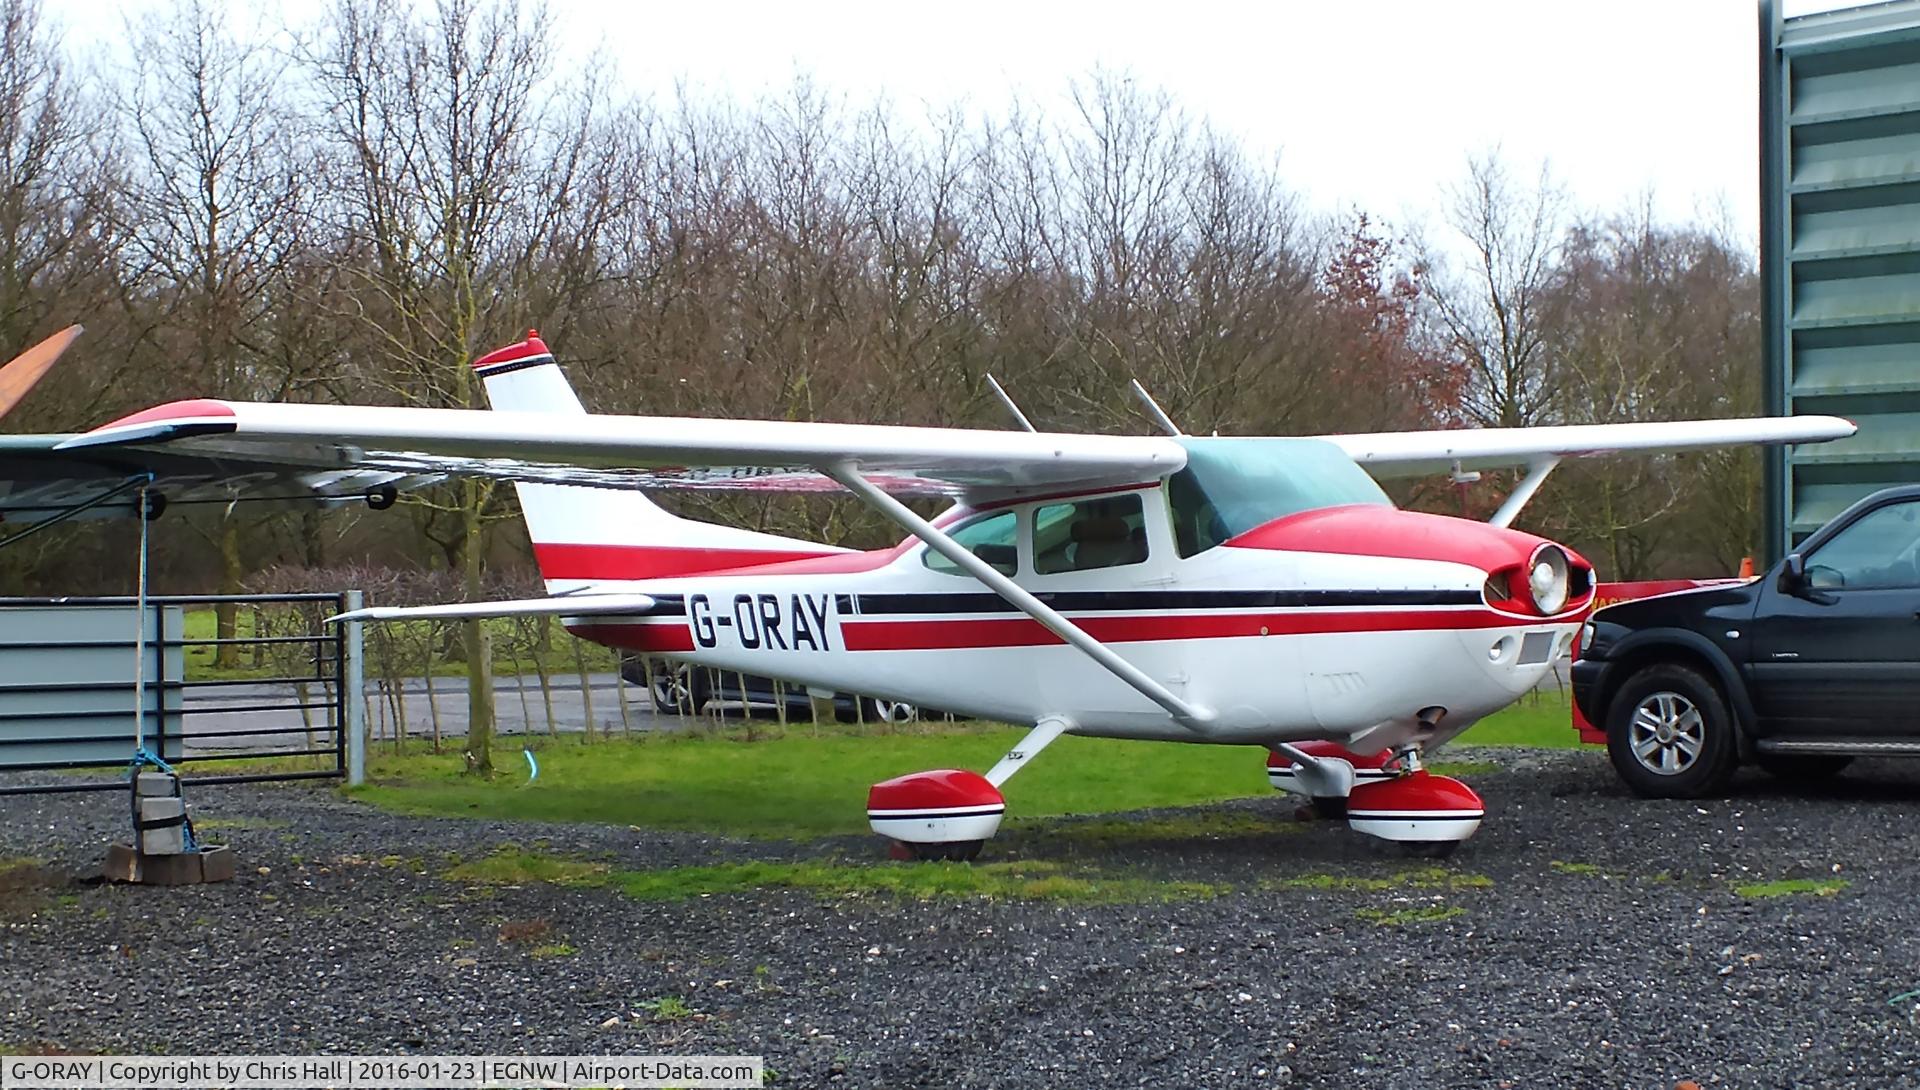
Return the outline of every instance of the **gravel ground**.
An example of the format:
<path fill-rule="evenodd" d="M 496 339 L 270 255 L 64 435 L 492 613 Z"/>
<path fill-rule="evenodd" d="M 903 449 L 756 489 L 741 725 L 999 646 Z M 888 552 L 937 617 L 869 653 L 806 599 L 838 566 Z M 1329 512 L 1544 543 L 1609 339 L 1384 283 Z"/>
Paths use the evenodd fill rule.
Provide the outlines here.
<path fill-rule="evenodd" d="M 482 890 L 442 877 L 444 852 L 477 859 L 507 841 L 644 868 L 717 861 L 881 855 L 876 840 L 764 843 L 606 827 L 491 823 L 385 815 L 310 785 L 205 788 L 194 811 L 241 854 L 239 880 L 182 890 L 82 884 L 0 894 L 0 1046 L 122 1052 L 742 1053 L 764 1055 L 779 1085 L 870 1087 L 1670 1087 L 1683 1078 L 1714 1087 L 1920 1086 L 1920 910 L 1913 814 L 1920 765 L 1864 764 L 1831 787 L 1788 789 L 1756 775 L 1741 778 L 1731 799 L 1697 804 L 1630 800 L 1595 751 L 1470 753 L 1505 767 L 1469 776 L 1490 802 L 1483 832 L 1445 865 L 1463 888 L 1353 889 L 1322 879 L 1394 877 L 1417 865 L 1333 823 L 1296 826 L 1280 797 L 1222 807 L 1272 818 L 1269 831 L 1205 838 L 1074 839 L 1054 823 L 988 846 L 994 857 L 1046 857 L 1234 888 L 1213 900 L 1115 905 L 974 900 L 926 902 L 771 891 L 661 903 L 548 885 Z M 96 869 L 106 842 L 125 835 L 121 797 L 0 798 L 0 852 Z M 1831 896 L 1742 897 L 1736 885 L 1798 876 L 1850 882 Z M 500 934 L 528 924 L 574 952 L 544 957 Z M 1368 913 L 1460 908 L 1451 918 L 1380 925 Z M 669 1018 L 648 1002 L 678 996 L 693 1013 Z"/>

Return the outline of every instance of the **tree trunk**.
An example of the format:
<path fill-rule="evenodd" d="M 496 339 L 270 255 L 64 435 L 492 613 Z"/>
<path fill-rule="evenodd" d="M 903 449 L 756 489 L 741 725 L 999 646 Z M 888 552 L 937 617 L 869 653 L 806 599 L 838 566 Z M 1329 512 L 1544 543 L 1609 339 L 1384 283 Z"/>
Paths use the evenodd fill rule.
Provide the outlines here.
<path fill-rule="evenodd" d="M 219 592 L 223 595 L 238 595 L 241 590 L 241 582 L 245 574 L 241 557 L 238 519 L 230 515 L 223 518 L 220 535 L 222 570 Z M 238 603 L 227 601 L 216 604 L 216 638 L 225 641 L 234 640 L 237 635 Z M 239 667 L 239 649 L 237 644 L 224 642 L 216 645 L 215 666 L 225 670 Z"/>
<path fill-rule="evenodd" d="M 491 748 L 495 717 L 491 656 L 491 633 L 482 620 L 463 621 L 463 646 L 465 650 L 469 691 L 469 737 L 470 771 L 484 777 L 492 775 Z M 463 569 L 465 601 L 480 600 L 483 552 L 481 504 L 484 498 L 479 482 L 469 480 L 461 482 L 462 514 L 464 520 Z"/>

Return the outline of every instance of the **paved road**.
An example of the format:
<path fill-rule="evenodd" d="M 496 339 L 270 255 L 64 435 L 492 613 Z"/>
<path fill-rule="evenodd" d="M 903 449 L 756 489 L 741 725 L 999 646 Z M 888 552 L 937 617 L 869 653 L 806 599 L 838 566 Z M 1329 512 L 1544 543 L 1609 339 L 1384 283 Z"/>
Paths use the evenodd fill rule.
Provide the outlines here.
<path fill-rule="evenodd" d="M 504 734 L 584 731 L 590 698 L 594 728 L 610 732 L 655 730 L 674 725 L 678 717 L 657 717 L 640 688 L 621 685 L 612 672 L 589 675 L 589 688 L 584 695 L 577 675 L 556 676 L 544 698 L 537 677 L 497 677 L 495 684 L 497 731 Z M 297 749 L 309 747 L 295 686 L 287 684 L 249 684 L 189 690 L 183 722 L 191 751 Z M 429 678 L 404 679 L 398 705 L 409 736 L 432 737 L 436 718 L 441 736 L 463 736 L 467 731 L 467 686 L 464 677 L 431 678 L 431 701 L 428 697 Z M 385 698 L 378 684 L 366 686 L 366 716 L 373 738 L 393 738 L 396 702 Z M 331 746 L 331 686 L 315 685 L 308 690 L 305 702 L 323 706 L 308 709 L 318 746 Z M 552 709 L 550 726 L 547 709 L 549 698 Z"/>

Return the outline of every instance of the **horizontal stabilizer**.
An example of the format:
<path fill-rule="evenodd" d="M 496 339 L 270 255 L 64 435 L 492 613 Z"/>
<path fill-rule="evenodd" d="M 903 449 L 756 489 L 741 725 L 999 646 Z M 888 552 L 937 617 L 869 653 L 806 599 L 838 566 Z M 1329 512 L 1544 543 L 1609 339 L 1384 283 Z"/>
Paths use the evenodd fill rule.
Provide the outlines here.
<path fill-rule="evenodd" d="M 373 607 L 347 612 L 328 618 L 328 622 L 409 620 L 414 619 L 455 620 L 544 615 L 565 616 L 647 615 L 657 610 L 661 604 L 654 596 L 642 594 L 582 594 L 578 596 L 446 604 L 417 607 Z"/>

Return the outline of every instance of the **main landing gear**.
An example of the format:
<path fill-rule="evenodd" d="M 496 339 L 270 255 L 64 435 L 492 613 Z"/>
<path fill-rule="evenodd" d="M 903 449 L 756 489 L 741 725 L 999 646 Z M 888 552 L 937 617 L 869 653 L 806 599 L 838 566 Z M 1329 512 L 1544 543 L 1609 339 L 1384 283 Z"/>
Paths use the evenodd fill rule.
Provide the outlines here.
<path fill-rule="evenodd" d="M 1275 746 L 1267 759 L 1269 781 L 1276 789 L 1305 796 L 1318 816 L 1343 816 L 1354 831 L 1398 843 L 1411 855 L 1436 859 L 1449 855 L 1476 832 L 1484 816 L 1484 804 L 1476 793 L 1460 781 L 1428 772 L 1422 765 L 1418 746 L 1406 746 L 1369 755 L 1355 754 L 1331 742 L 1319 741 Z"/>
<path fill-rule="evenodd" d="M 894 857 L 906 859 L 970 861 L 978 856 L 985 841 L 996 834 L 1006 807 L 999 786 L 1072 725 L 1065 717 L 1050 716 L 1043 719 L 984 776 L 970 771 L 950 769 L 915 773 L 874 784 L 869 792 L 868 815 L 872 831 L 892 840 Z"/>

